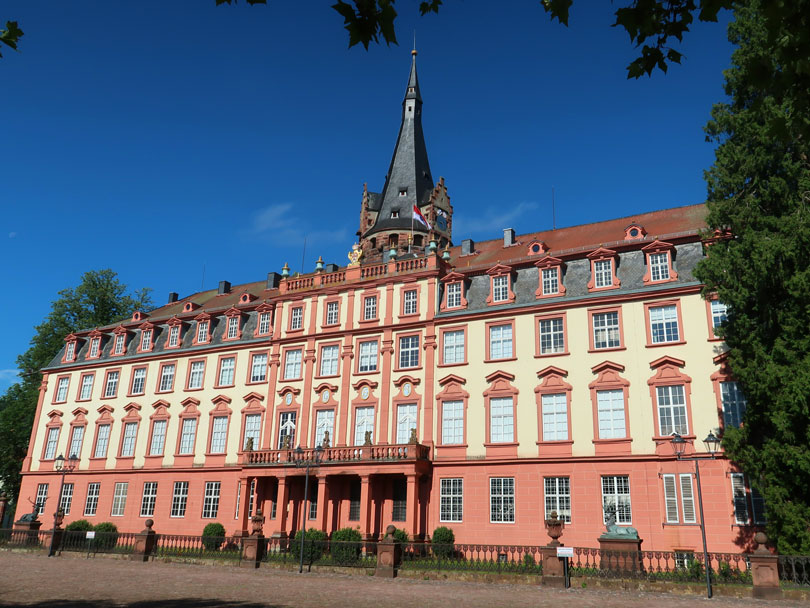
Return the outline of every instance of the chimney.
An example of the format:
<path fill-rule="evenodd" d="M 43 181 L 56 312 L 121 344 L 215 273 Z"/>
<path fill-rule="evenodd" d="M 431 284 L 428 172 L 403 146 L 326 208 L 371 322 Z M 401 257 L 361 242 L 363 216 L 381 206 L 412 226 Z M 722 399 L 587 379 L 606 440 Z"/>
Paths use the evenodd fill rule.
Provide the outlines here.
<path fill-rule="evenodd" d="M 338 270 L 338 265 L 333 263 L 328 263 L 330 264 L 326 264 L 324 268 L 325 272 L 330 273 L 339 271 Z"/>
<path fill-rule="evenodd" d="M 475 249 L 474 241 L 471 239 L 466 239 L 462 241 L 461 248 L 461 255 L 470 255 L 474 253 Z"/>
<path fill-rule="evenodd" d="M 266 289 L 278 288 L 281 278 L 281 274 L 274 272 L 269 272 L 267 275 L 266 285 Z"/>
<path fill-rule="evenodd" d="M 219 282 L 218 291 L 218 295 L 221 295 L 230 293 L 231 287 L 231 283 L 227 281 L 221 281 Z"/>
<path fill-rule="evenodd" d="M 504 238 L 503 237 L 504 247 L 508 247 L 515 244 L 515 232 L 513 228 L 507 228 L 503 230 Z"/>
<path fill-rule="evenodd" d="M 174 292 L 170 292 L 169 294 L 168 301 L 169 304 L 174 303 L 178 301 L 178 293 Z"/>

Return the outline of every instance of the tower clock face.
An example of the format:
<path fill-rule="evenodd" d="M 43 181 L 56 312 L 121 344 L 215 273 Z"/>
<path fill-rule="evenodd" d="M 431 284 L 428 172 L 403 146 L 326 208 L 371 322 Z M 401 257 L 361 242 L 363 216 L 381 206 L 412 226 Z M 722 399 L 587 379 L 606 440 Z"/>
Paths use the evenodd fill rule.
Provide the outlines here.
<path fill-rule="evenodd" d="M 445 232 L 447 231 L 447 221 L 443 216 L 439 215 L 437 215 L 435 222 L 437 228 L 442 231 Z"/>

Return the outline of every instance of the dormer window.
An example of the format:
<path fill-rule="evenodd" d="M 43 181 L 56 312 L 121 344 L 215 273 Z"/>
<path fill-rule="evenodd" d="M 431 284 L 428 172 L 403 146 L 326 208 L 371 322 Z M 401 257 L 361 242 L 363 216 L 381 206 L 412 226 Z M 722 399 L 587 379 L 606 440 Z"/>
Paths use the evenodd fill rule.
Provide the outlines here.
<path fill-rule="evenodd" d="M 600 247 L 586 256 L 591 261 L 591 278 L 587 285 L 589 291 L 616 288 L 621 286 L 621 282 L 617 276 L 617 267 L 618 255 L 616 251 Z"/>
<path fill-rule="evenodd" d="M 140 349 L 142 351 L 147 351 L 151 349 L 152 335 L 152 329 L 146 329 L 142 331 Z"/>
<path fill-rule="evenodd" d="M 408 93 L 413 93 L 415 92 L 415 88 L 413 87 L 408 87 Z"/>
<path fill-rule="evenodd" d="M 125 338 L 125 334 L 121 333 L 116 336 L 114 345 L 114 349 L 113 354 L 118 355 L 124 353 Z"/>
<path fill-rule="evenodd" d="M 405 197 L 407 194 L 407 188 L 405 188 L 399 190 L 399 196 L 401 197 Z"/>
<path fill-rule="evenodd" d="M 657 240 L 642 248 L 642 252 L 644 252 L 646 257 L 647 269 L 643 278 L 643 284 L 666 282 L 676 280 L 678 276 L 673 267 L 672 261 L 675 250 L 673 244 Z"/>
<path fill-rule="evenodd" d="M 464 293 L 464 274 L 453 271 L 446 275 L 441 280 L 445 285 L 444 291 L 440 308 L 441 311 L 466 308 L 467 303 Z"/>
<path fill-rule="evenodd" d="M 66 344 L 65 361 L 68 362 L 73 361 L 75 357 L 75 353 L 76 341 L 71 341 Z"/>
<path fill-rule="evenodd" d="M 397 210 L 391 212 L 391 218 L 394 219 L 399 217 L 399 211 L 395 211 Z"/>
<path fill-rule="evenodd" d="M 90 345 L 88 357 L 91 358 L 95 358 L 99 356 L 100 344 L 100 337 L 92 338 Z"/>
<path fill-rule="evenodd" d="M 202 321 L 198 323 L 197 338 L 197 343 L 206 343 L 208 340 L 208 321 Z"/>
<path fill-rule="evenodd" d="M 234 339 L 238 337 L 239 327 L 239 317 L 235 316 L 228 319 L 227 336 L 228 339 Z"/>
<path fill-rule="evenodd" d="M 180 327 L 177 325 L 170 327 L 168 342 L 168 347 L 177 347 L 179 340 Z"/>
<path fill-rule="evenodd" d="M 512 303 L 515 301 L 515 295 L 511 287 L 511 281 L 512 267 L 501 264 L 498 264 L 486 272 L 491 277 L 490 282 L 490 294 L 486 299 L 486 303 L 490 305 Z"/>

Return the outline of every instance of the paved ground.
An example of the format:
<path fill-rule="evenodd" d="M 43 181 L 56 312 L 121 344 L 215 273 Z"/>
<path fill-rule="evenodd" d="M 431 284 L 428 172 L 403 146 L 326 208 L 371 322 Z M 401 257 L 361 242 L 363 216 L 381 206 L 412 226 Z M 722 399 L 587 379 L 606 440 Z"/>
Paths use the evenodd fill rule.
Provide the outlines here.
<path fill-rule="evenodd" d="M 44 555 L 0 552 L 0 606 L 24 605 L 53 608 L 327 608 L 347 606 L 354 608 L 428 608 L 555 607 L 631 608 L 644 606 L 691 607 L 701 604 L 711 608 L 784 607 L 800 605 L 793 602 L 768 602 L 759 600 L 716 597 L 710 601 L 699 597 L 639 592 L 582 589 L 552 590 L 535 586 L 404 579 L 385 580 L 368 576 L 314 573 L 304 574 L 269 569 L 251 570 L 225 566 L 211 566 L 175 563 L 139 563 L 107 559 L 86 559 L 73 555 L 49 559 Z"/>

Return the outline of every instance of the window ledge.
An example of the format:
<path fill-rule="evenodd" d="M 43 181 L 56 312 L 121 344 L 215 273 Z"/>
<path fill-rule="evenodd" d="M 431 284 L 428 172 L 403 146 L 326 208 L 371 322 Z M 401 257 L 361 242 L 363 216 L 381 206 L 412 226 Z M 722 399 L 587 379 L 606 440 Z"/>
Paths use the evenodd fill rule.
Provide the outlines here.
<path fill-rule="evenodd" d="M 519 446 L 519 442 L 485 442 L 483 447 L 515 447 Z"/>
<path fill-rule="evenodd" d="M 462 361 L 464 362 L 452 363 L 443 363 L 437 364 L 437 367 L 443 368 L 446 367 L 453 367 L 469 365 L 467 361 Z"/>
<path fill-rule="evenodd" d="M 377 370 L 367 371 L 359 371 L 354 373 L 355 376 L 361 376 L 372 375 L 380 373 L 380 369 L 375 369 Z"/>
<path fill-rule="evenodd" d="M 589 353 L 596 353 L 609 352 L 622 351 L 627 350 L 625 346 L 618 346 L 620 347 L 600 348 L 592 348 L 587 351 Z"/>
<path fill-rule="evenodd" d="M 418 371 L 422 369 L 422 368 L 421 364 L 420 366 L 412 367 L 395 367 L 392 371 L 397 373 L 402 372 L 407 372 Z"/>
<path fill-rule="evenodd" d="M 575 441 L 568 439 L 570 440 L 561 440 L 537 441 L 535 445 L 542 446 L 568 446 L 572 445 Z"/>
<path fill-rule="evenodd" d="M 535 354 L 534 357 L 537 358 L 542 358 L 557 357 L 566 356 L 570 355 L 570 352 L 566 351 L 562 352 L 541 354 Z"/>
<path fill-rule="evenodd" d="M 592 442 L 594 444 L 612 444 L 631 443 L 634 439 L 627 437 L 623 438 L 599 439 L 593 439 Z"/>
<path fill-rule="evenodd" d="M 677 341 L 670 342 L 652 343 L 648 343 L 645 348 L 653 348 L 673 346 L 682 345 L 686 344 L 686 340 L 681 340 Z"/>
<path fill-rule="evenodd" d="M 509 358 L 500 358 L 494 359 L 488 358 L 484 360 L 484 363 L 497 363 L 515 361 L 517 360 L 517 357 L 513 357 Z"/>

